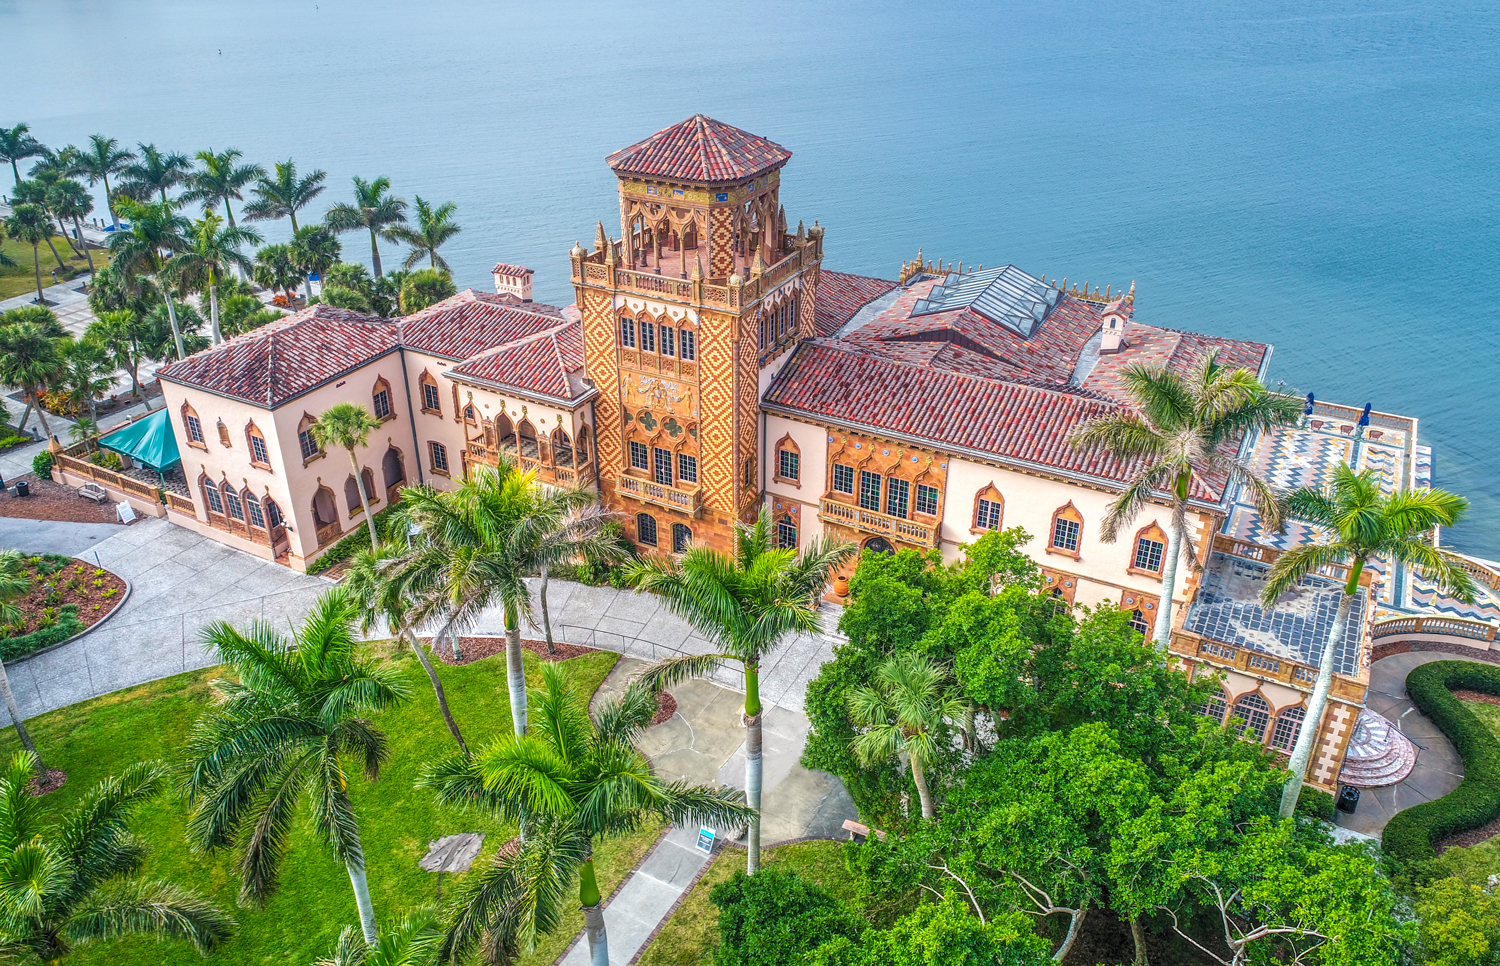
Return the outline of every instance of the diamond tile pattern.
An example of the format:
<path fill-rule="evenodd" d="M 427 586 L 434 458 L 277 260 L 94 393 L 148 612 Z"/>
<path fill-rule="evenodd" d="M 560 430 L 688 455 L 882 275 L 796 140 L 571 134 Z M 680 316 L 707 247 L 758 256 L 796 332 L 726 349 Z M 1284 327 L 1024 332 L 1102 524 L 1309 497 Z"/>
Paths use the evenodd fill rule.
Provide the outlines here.
<path fill-rule="evenodd" d="M 784 164 L 792 155 L 790 151 L 771 141 L 699 114 L 661 131 L 642 141 L 609 155 L 605 161 L 615 172 L 689 182 L 716 183 L 744 180 Z"/>

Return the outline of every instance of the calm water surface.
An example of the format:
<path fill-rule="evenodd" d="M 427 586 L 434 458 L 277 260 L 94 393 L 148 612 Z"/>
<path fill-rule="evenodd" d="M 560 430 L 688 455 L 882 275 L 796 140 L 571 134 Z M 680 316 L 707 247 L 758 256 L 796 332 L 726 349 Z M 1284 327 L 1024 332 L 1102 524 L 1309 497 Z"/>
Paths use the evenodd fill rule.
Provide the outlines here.
<path fill-rule="evenodd" d="M 565 252 L 602 218 L 618 232 L 605 154 L 698 111 L 773 138 L 795 151 L 782 188 L 790 219 L 826 224 L 829 267 L 890 278 L 914 252 L 1121 286 L 1137 280 L 1139 318 L 1154 324 L 1274 342 L 1273 377 L 1330 400 L 1416 415 L 1435 450 L 1437 483 L 1468 495 L 1475 510 L 1449 537 L 1460 549 L 1500 558 L 1500 405 L 1494 392 L 1500 331 L 1494 322 L 1500 31 L 1494 3 L 1409 4 L 1251 2 L 983 4 L 905 3 L 522 3 L 257 0 L 0 0 L 0 125 L 24 120 L 49 145 L 79 142 L 96 132 L 188 152 L 237 146 L 262 164 L 289 157 L 329 172 L 328 202 L 344 197 L 350 176 L 389 175 L 402 195 L 456 202 L 464 232 L 446 251 L 460 285 L 488 286 L 488 267 L 501 259 L 535 267 L 539 299 L 571 302 Z"/>

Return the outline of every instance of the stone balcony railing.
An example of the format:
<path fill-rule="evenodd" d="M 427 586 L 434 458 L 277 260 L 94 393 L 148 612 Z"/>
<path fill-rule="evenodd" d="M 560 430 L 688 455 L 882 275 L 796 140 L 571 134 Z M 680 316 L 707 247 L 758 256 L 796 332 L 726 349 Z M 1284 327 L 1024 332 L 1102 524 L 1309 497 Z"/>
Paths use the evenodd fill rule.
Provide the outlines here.
<path fill-rule="evenodd" d="M 936 547 L 939 537 L 939 527 L 926 525 L 899 517 L 878 512 L 847 504 L 825 497 L 820 504 L 819 518 L 824 521 L 868 533 L 892 537 L 903 542 L 928 547 Z"/>
<path fill-rule="evenodd" d="M 594 252 L 572 263 L 571 278 L 575 282 L 645 295 L 735 310 L 750 304 L 821 257 L 818 244 L 807 241 L 770 266 L 760 276 L 749 276 L 737 287 L 719 279 L 683 279 L 603 264 L 601 252 Z"/>
<path fill-rule="evenodd" d="M 629 475 L 621 475 L 616 482 L 617 490 L 642 501 L 697 515 L 701 508 L 701 488 L 695 487 L 690 489 L 661 484 Z"/>

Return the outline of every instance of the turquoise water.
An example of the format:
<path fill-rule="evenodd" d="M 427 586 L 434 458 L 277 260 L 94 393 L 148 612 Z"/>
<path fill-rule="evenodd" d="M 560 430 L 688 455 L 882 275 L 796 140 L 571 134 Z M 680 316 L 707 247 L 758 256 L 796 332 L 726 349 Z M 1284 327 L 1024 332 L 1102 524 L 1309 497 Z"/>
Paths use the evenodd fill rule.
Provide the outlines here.
<path fill-rule="evenodd" d="M 1109 3 L 1098 0 L 1022 6 L 926 3 L 574 3 L 530 4 L 148 0 L 0 0 L 0 41 L 6 53 L 0 124 L 24 120 L 51 145 L 99 132 L 185 151 L 236 146 L 263 163 L 288 157 L 329 172 L 331 202 L 354 175 L 390 175 L 400 193 L 456 203 L 465 232 L 446 250 L 461 285 L 486 286 L 497 259 L 535 267 L 538 299 L 570 302 L 565 251 L 601 218 L 617 227 L 605 154 L 698 111 L 775 139 L 794 151 L 782 188 L 790 219 L 826 224 L 829 267 L 890 278 L 920 245 L 927 255 L 1136 288 L 1142 321 L 1275 343 L 1272 376 L 1324 399 L 1420 416 L 1439 484 L 1468 495 L 1475 510 L 1449 537 L 1460 549 L 1500 558 L 1500 405 L 1492 389 L 1500 338 L 1490 315 L 1500 231 L 1496 226 L 1500 17 L 1494 4 Z"/>

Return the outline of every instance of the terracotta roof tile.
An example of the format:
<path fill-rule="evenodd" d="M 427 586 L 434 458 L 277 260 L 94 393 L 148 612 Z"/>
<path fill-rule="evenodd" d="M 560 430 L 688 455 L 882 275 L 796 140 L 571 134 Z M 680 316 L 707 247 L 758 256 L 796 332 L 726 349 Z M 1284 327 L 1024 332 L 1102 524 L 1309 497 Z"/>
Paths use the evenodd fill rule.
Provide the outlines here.
<path fill-rule="evenodd" d="M 774 142 L 699 114 L 665 129 L 642 141 L 613 153 L 606 158 L 606 163 L 616 172 L 671 180 L 706 183 L 740 181 L 780 166 L 791 157 L 791 152 Z"/>
<path fill-rule="evenodd" d="M 492 270 L 491 274 L 498 274 L 510 277 L 523 277 L 534 274 L 532 269 L 521 266 L 513 265 L 506 263 L 498 263 Z"/>
<path fill-rule="evenodd" d="M 815 326 L 818 336 L 830 336 L 854 317 L 865 304 L 895 288 L 897 282 L 826 270 L 820 273 L 815 298 Z"/>
<path fill-rule="evenodd" d="M 494 294 L 468 289 L 401 320 L 401 339 L 406 347 L 455 360 L 466 359 L 495 347 L 558 326 L 563 311 L 550 305 L 524 302 L 509 294 Z"/>
<path fill-rule="evenodd" d="M 554 328 L 493 349 L 467 361 L 449 372 L 450 377 L 460 380 L 473 380 L 497 387 L 517 389 L 569 401 L 576 395 L 569 374 L 579 373 L 584 365 L 581 325 L 568 322 Z"/>

